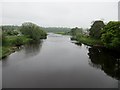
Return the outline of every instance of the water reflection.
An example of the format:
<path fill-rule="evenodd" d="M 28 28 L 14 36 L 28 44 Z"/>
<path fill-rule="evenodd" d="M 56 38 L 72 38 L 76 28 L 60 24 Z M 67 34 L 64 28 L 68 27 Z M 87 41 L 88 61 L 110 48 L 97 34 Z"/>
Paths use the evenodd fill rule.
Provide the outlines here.
<path fill-rule="evenodd" d="M 2 61 L 0 61 L 0 90 L 2 89 Z"/>
<path fill-rule="evenodd" d="M 68 36 L 55 37 L 51 35 L 42 43 L 37 44 L 33 43 L 29 44 L 25 46 L 19 51 L 17 51 L 9 56 L 7 60 L 3 60 L 2 65 L 2 72 L 3 80 L 2 84 L 3 88 L 86 88 L 84 87 L 91 88 L 110 88 L 117 87 L 118 83 L 118 80 L 113 79 L 108 76 L 103 72 L 101 70 L 97 70 L 89 65 L 88 64 L 89 59 L 87 53 L 88 55 L 88 50 L 90 47 L 83 44 L 81 45 L 83 46 L 78 46 L 72 43 L 71 42 Z"/>
<path fill-rule="evenodd" d="M 39 41 L 41 42 L 33 43 L 32 42 L 24 46 L 25 56 L 27 57 L 31 57 L 35 56 L 40 52 L 42 45 L 43 41 Z"/>
<path fill-rule="evenodd" d="M 81 46 L 82 46 L 82 43 L 76 42 L 75 43 L 76 45 Z"/>
<path fill-rule="evenodd" d="M 120 80 L 120 57 L 119 53 L 106 50 L 102 48 L 100 48 L 92 47 L 88 49 L 89 51 L 89 53 L 88 54 L 91 61 L 89 63 L 90 65 L 96 68 L 100 68 L 102 70 L 108 75 L 116 79 Z"/>

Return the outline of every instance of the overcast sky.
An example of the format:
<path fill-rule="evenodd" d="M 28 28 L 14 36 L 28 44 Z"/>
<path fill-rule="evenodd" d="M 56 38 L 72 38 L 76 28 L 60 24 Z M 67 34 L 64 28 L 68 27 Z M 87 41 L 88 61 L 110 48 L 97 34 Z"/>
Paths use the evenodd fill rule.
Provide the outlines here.
<path fill-rule="evenodd" d="M 91 24 L 92 21 L 101 19 L 107 22 L 113 20 L 118 20 L 118 3 L 116 2 L 6 2 L 2 3 L 2 24 L 7 24 L 20 25 L 24 22 L 32 22 L 44 27 L 77 27 L 89 28 Z"/>

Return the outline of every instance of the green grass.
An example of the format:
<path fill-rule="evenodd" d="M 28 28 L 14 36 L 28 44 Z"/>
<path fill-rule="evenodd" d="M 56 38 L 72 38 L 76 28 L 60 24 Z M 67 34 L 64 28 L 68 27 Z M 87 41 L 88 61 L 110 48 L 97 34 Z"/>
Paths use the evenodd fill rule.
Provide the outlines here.
<path fill-rule="evenodd" d="M 0 59 L 1 59 L 7 56 L 11 53 L 10 48 L 11 47 L 6 47 L 2 46 L 1 48 L 0 46 Z"/>
<path fill-rule="evenodd" d="M 77 37 L 76 40 L 80 43 L 81 43 L 92 46 L 103 46 L 103 42 L 102 44 L 101 40 L 97 39 L 95 39 L 85 36 L 80 36 L 82 37 Z"/>
<path fill-rule="evenodd" d="M 2 57 L 2 46 L 0 46 L 0 61 Z"/>
<path fill-rule="evenodd" d="M 24 36 L 7 36 L 6 38 L 6 42 L 7 46 L 13 46 L 15 44 L 17 39 L 21 40 L 21 43 L 24 44 L 28 43 L 31 39 Z"/>
<path fill-rule="evenodd" d="M 0 46 L 0 60 L 3 58 L 7 57 L 9 55 L 17 49 L 17 46 L 16 46 L 19 42 L 21 46 L 22 45 L 29 43 L 31 40 L 31 39 L 24 36 L 7 36 L 6 39 L 6 41 L 4 45 Z M 17 39 L 21 41 L 20 42 L 18 41 L 17 40 Z"/>
<path fill-rule="evenodd" d="M 14 51 L 18 48 L 16 47 L 7 46 L 4 46 L 0 47 L 0 60 L 3 58 L 7 57 L 9 55 L 14 52 L 16 52 Z"/>

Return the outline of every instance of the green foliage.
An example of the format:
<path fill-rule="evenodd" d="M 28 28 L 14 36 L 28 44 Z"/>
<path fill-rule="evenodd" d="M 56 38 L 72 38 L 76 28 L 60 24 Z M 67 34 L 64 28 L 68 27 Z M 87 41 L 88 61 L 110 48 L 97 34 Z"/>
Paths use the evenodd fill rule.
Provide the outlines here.
<path fill-rule="evenodd" d="M 119 22 L 115 21 L 117 22 L 113 21 L 110 21 L 104 28 L 102 31 L 102 35 L 101 39 L 105 46 L 109 48 L 120 48 L 120 22 L 118 21 Z"/>
<path fill-rule="evenodd" d="M 26 35 L 33 39 L 33 40 L 38 41 L 41 39 L 42 39 L 46 38 L 46 34 L 47 35 L 45 31 L 43 31 L 40 27 L 35 24 L 28 22 L 27 23 L 23 23 L 20 29 L 20 30 L 24 36 L 25 35 Z"/>
<path fill-rule="evenodd" d="M 19 33 L 19 28 L 21 27 L 17 26 L 12 26 L 14 25 L 10 26 L 12 25 L 6 25 L 4 26 L 0 26 L 1 30 L 2 28 L 2 34 L 3 32 L 5 36 L 7 36 L 18 35 Z"/>
<path fill-rule="evenodd" d="M 5 34 L 9 36 L 16 35 L 20 34 L 19 33 L 18 31 L 14 31 L 8 30 L 10 31 L 6 31 Z"/>
<path fill-rule="evenodd" d="M 72 36 L 79 34 L 83 34 L 83 29 L 82 28 L 74 27 L 76 28 L 72 28 L 70 32 Z"/>
<path fill-rule="evenodd" d="M 7 43 L 6 38 L 6 37 L 4 33 L 2 33 L 2 38 L 1 36 L 2 40 L 2 45 L 6 45 L 6 41 Z"/>
<path fill-rule="evenodd" d="M 84 32 L 82 28 L 78 28 L 77 27 L 72 29 L 72 28 L 70 33 L 71 33 L 72 37 L 71 40 L 77 40 L 78 41 L 78 43 L 83 43 L 87 45 L 90 45 L 93 46 L 93 45 L 96 45 L 96 46 L 103 46 L 103 45 L 100 39 L 94 37 L 94 38 L 89 36 L 89 37 L 87 33 L 88 33 L 88 29 L 85 30 Z M 97 27 L 101 25 L 101 22 L 100 23 L 97 21 L 95 22 L 95 24 L 97 23 L 97 25 L 94 25 L 95 27 Z M 96 29 L 94 28 L 94 29 Z M 99 24 L 100 24 L 100 25 Z M 97 33 L 97 32 L 96 33 Z"/>
<path fill-rule="evenodd" d="M 70 35 L 72 35 L 71 40 L 77 40 L 77 39 L 82 37 L 83 35 L 83 29 L 82 28 L 74 27 L 76 28 L 72 28 L 70 32 Z"/>
<path fill-rule="evenodd" d="M 10 47 L 6 47 L 2 46 L 0 48 L 0 59 L 1 59 L 7 56 L 8 54 L 9 56 L 10 51 Z"/>
<path fill-rule="evenodd" d="M 9 55 L 11 53 L 15 51 L 15 47 L 17 46 L 17 47 L 25 44 L 31 41 L 32 40 L 27 37 L 23 36 L 5 36 L 5 38 L 3 34 L 4 39 L 3 37 L 2 40 L 2 46 L 0 46 L 1 47 L 0 50 L 0 55 L 1 53 L 0 59 L 5 57 Z"/>
<path fill-rule="evenodd" d="M 20 46 L 24 44 L 23 39 L 20 37 L 16 37 L 14 40 L 13 38 L 12 45 L 16 46 Z"/>
<path fill-rule="evenodd" d="M 100 39 L 101 35 L 101 31 L 104 27 L 105 26 L 103 22 L 104 21 L 95 21 L 91 27 L 90 30 L 90 34 L 89 32 L 90 37 L 97 39 Z"/>
<path fill-rule="evenodd" d="M 2 53 L 2 55 L 0 55 L 0 59 L 5 57 L 9 55 L 10 53 L 14 52 L 17 48 L 17 46 L 20 46 L 28 43 L 34 40 L 34 42 L 36 42 L 40 40 L 41 39 L 46 38 L 46 34 L 47 36 L 46 32 L 45 32 L 38 26 L 32 23 L 23 23 L 21 27 L 19 26 L 9 26 L 11 25 L 4 26 L 0 26 L 0 31 L 1 29 L 2 33 L 0 33 L 0 37 L 1 35 L 0 39 L 2 42 L 2 46 L 0 46 L 1 47 L 0 50 L 1 51 L 0 54 Z M 21 33 L 22 31 L 22 35 Z"/>
<path fill-rule="evenodd" d="M 101 45 L 102 47 L 102 42 L 100 40 L 96 39 L 83 35 L 78 35 L 77 34 L 76 39 L 79 43 L 84 43 L 84 44 L 93 46 L 94 45 L 98 46 Z"/>
<path fill-rule="evenodd" d="M 11 25 L 13 26 L 9 25 L 4 25 L 6 26 L 0 26 L 0 29 L 1 27 L 3 32 L 10 31 L 19 30 L 20 27 L 19 26 L 15 26 Z"/>
<path fill-rule="evenodd" d="M 7 39 L 7 45 L 12 46 L 20 46 L 29 42 L 30 41 L 32 40 L 24 36 L 8 36 Z"/>

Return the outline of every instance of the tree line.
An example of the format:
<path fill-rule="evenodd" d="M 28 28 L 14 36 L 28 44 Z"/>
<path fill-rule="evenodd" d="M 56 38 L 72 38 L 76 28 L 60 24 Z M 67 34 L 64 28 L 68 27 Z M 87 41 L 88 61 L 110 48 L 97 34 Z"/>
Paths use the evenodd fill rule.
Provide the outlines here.
<path fill-rule="evenodd" d="M 87 33 L 85 32 L 84 31 L 82 28 L 79 28 L 75 27 L 77 28 L 72 28 L 70 32 L 72 36 L 71 40 L 72 39 L 74 39 L 81 43 L 84 43 L 90 45 L 94 45 L 103 46 L 109 49 L 115 49 L 119 50 L 118 49 L 120 50 L 120 21 L 111 21 L 106 24 L 104 24 L 104 22 L 100 20 L 96 21 L 94 21 L 94 22 L 91 26 L 91 28 L 87 30 Z"/>
<path fill-rule="evenodd" d="M 11 25 L 7 26 L 0 26 L 0 28 L 2 31 L 1 37 L 0 39 L 2 39 L 1 42 L 2 40 L 1 44 L 2 43 L 0 47 L 1 50 L 2 48 L 2 56 L 0 58 L 6 57 L 7 56 L 14 51 L 15 51 L 16 48 L 22 46 L 20 45 L 24 45 L 31 42 L 37 43 L 41 41 L 41 39 L 46 39 L 47 37 L 47 33 L 39 26 L 33 23 L 29 22 L 26 22 L 24 23 L 20 26 L 9 26 Z"/>

